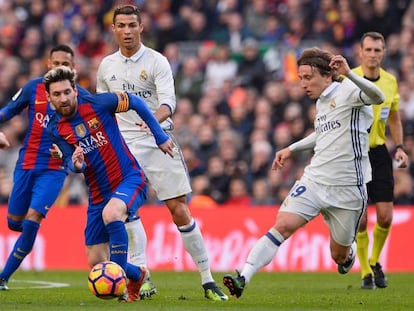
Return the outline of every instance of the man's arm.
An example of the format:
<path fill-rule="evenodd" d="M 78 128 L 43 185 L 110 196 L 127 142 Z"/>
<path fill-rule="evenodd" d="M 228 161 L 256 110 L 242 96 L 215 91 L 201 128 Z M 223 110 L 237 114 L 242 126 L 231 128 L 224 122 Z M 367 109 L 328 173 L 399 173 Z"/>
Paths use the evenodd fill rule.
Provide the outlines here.
<path fill-rule="evenodd" d="M 388 124 L 390 131 L 391 136 L 395 146 L 397 146 L 394 158 L 398 161 L 398 167 L 403 168 L 407 167 L 408 163 L 408 157 L 405 150 L 403 146 L 403 129 L 399 111 L 397 110 L 391 110 L 389 114 L 388 120 Z"/>

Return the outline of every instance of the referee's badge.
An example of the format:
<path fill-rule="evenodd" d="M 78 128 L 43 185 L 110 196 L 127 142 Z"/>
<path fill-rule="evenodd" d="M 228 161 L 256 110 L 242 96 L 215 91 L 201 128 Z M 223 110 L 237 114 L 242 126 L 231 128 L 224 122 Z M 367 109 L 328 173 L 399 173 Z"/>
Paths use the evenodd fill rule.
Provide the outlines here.
<path fill-rule="evenodd" d="M 144 82 L 147 81 L 148 77 L 148 75 L 146 71 L 147 70 L 142 70 L 140 74 L 139 79 Z"/>

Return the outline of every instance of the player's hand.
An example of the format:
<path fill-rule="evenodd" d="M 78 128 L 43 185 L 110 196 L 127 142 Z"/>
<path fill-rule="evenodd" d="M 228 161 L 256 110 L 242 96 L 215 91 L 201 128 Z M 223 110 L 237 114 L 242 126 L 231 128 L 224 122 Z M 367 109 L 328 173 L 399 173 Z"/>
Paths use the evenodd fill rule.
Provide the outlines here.
<path fill-rule="evenodd" d="M 2 149 L 6 148 L 10 146 L 10 144 L 5 135 L 3 132 L 0 132 L 0 149 Z"/>
<path fill-rule="evenodd" d="M 400 149 L 402 148 L 397 148 L 396 152 L 395 153 L 394 157 L 397 162 L 397 167 L 400 168 L 406 168 L 408 165 L 408 157 L 404 150 Z"/>
<path fill-rule="evenodd" d="M 152 135 L 153 135 L 150 128 L 148 126 L 144 121 L 139 121 L 135 123 L 138 127 L 140 127 L 141 130 L 146 132 L 147 134 Z"/>
<path fill-rule="evenodd" d="M 160 145 L 159 146 L 159 147 L 164 153 L 169 155 L 172 159 L 173 157 L 173 150 L 175 146 L 171 138 L 170 137 L 167 141 Z"/>
<path fill-rule="evenodd" d="M 350 71 L 350 68 L 345 58 L 341 55 L 334 55 L 331 60 L 329 65 L 332 69 L 336 70 L 339 74 L 343 75 L 347 75 Z"/>
<path fill-rule="evenodd" d="M 53 143 L 52 148 L 49 149 L 50 153 L 52 159 L 61 159 L 63 158 L 63 154 L 59 148 L 55 143 L 54 145 Z"/>
<path fill-rule="evenodd" d="M 72 156 L 72 162 L 76 170 L 81 170 L 84 162 L 84 159 L 83 148 L 79 146 L 76 146 L 76 148 L 73 153 Z"/>
<path fill-rule="evenodd" d="M 291 157 L 292 153 L 289 148 L 285 148 L 281 150 L 276 152 L 275 157 L 272 164 L 271 169 L 274 170 L 282 169 L 284 165 L 285 160 Z"/>

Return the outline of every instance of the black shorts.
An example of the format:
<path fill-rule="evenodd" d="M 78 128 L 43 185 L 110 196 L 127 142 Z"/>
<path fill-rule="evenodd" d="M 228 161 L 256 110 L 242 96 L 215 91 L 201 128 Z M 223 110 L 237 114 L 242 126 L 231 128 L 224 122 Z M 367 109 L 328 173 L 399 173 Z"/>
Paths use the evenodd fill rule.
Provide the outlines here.
<path fill-rule="evenodd" d="M 385 145 L 383 145 L 369 150 L 369 157 L 372 169 L 372 181 L 367 184 L 367 188 L 369 200 L 371 203 L 382 202 L 392 202 L 394 199 L 394 181 L 393 174 L 392 159 Z"/>

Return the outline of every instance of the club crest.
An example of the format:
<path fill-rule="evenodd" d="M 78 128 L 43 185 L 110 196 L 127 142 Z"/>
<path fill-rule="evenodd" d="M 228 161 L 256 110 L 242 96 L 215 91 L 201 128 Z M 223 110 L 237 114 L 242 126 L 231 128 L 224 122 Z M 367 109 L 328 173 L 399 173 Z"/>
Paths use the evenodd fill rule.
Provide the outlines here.
<path fill-rule="evenodd" d="M 139 77 L 140 80 L 145 82 L 146 80 L 147 82 L 148 76 L 148 75 L 146 71 L 144 70 L 142 70 Z"/>

